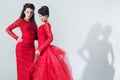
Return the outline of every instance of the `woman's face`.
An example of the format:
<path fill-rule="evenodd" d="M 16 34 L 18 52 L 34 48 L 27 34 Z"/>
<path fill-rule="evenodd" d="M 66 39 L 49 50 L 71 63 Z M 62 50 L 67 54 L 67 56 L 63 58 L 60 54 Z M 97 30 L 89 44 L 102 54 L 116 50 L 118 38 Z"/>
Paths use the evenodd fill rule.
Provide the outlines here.
<path fill-rule="evenodd" d="M 24 10 L 25 18 L 25 19 L 29 19 L 28 20 L 32 17 L 34 12 L 33 9 L 29 8 L 26 8 L 25 12 Z"/>
<path fill-rule="evenodd" d="M 48 18 L 48 16 L 46 15 L 42 16 L 40 13 L 39 16 L 41 20 L 41 21 L 46 22 Z"/>

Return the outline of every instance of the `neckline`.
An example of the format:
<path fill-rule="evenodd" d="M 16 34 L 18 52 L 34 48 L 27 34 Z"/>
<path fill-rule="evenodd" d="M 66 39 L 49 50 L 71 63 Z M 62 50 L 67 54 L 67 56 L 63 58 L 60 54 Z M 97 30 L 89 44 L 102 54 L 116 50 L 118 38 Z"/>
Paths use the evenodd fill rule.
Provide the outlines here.
<path fill-rule="evenodd" d="M 24 18 L 21 18 L 22 20 L 26 22 L 31 23 L 30 21 L 26 21 Z"/>

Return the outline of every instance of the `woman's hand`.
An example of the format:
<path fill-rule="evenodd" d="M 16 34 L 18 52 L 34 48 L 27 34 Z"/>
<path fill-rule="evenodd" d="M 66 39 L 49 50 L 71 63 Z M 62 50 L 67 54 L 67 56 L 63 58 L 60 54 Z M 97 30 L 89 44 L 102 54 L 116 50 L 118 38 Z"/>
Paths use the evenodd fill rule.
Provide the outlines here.
<path fill-rule="evenodd" d="M 35 54 L 34 62 L 36 62 L 37 58 L 40 54 L 40 52 L 41 51 L 37 50 L 36 49 Z"/>
<path fill-rule="evenodd" d="M 40 51 L 38 50 L 36 50 L 35 53 L 36 55 L 40 55 Z"/>
<path fill-rule="evenodd" d="M 22 38 L 20 36 L 17 40 L 18 44 L 20 42 L 22 42 Z"/>

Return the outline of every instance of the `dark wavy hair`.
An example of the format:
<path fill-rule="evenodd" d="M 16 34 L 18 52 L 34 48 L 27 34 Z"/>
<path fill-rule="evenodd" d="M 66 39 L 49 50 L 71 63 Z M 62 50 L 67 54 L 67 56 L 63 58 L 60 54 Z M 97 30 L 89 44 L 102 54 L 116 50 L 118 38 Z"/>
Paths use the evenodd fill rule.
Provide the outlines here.
<path fill-rule="evenodd" d="M 25 15 L 24 12 L 26 9 L 27 8 L 33 9 L 33 11 L 35 10 L 35 8 L 33 4 L 31 3 L 27 3 L 25 4 L 24 4 L 20 17 L 20 18 L 24 19 Z M 33 12 L 33 13 L 32 18 L 31 16 L 30 20 L 37 28 L 37 24 L 36 24 L 34 12 Z"/>
<path fill-rule="evenodd" d="M 49 18 L 49 10 L 48 6 L 43 6 L 39 9 L 38 10 L 38 14 L 39 14 L 43 15 L 41 16 L 48 15 Z"/>

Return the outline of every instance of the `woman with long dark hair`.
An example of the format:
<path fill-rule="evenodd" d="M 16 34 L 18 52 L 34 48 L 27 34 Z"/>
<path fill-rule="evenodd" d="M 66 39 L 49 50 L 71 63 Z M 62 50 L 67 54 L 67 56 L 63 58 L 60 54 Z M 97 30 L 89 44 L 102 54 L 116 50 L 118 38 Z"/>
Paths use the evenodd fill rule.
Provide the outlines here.
<path fill-rule="evenodd" d="M 37 40 L 37 28 L 36 23 L 34 19 L 34 12 L 35 8 L 33 4 L 29 3 L 27 3 L 23 6 L 23 10 L 22 10 L 20 18 L 19 18 L 14 22 L 6 28 L 7 33 L 11 36 L 16 40 L 17 40 L 16 50 L 16 54 L 17 68 L 17 79 L 20 80 L 32 80 L 29 67 L 30 67 L 32 62 L 33 62 L 35 54 L 35 47 L 34 42 L 36 38 Z M 19 27 L 21 31 L 22 35 L 21 37 L 17 36 L 12 30 L 16 28 Z"/>
<path fill-rule="evenodd" d="M 33 80 L 73 80 L 70 67 L 68 64 L 68 61 L 66 57 L 66 53 L 61 49 L 53 45 L 51 45 L 51 43 L 53 40 L 53 35 L 51 30 L 51 26 L 49 22 L 48 23 L 49 12 L 49 8 L 46 6 L 42 6 L 38 11 L 39 17 L 40 15 L 41 20 L 43 23 L 43 24 L 39 26 L 38 31 L 38 47 L 36 51 L 35 50 L 36 55 L 38 55 L 37 59 L 35 59 L 35 62 L 33 66 L 32 65 L 32 69 L 31 71 L 33 75 Z"/>

